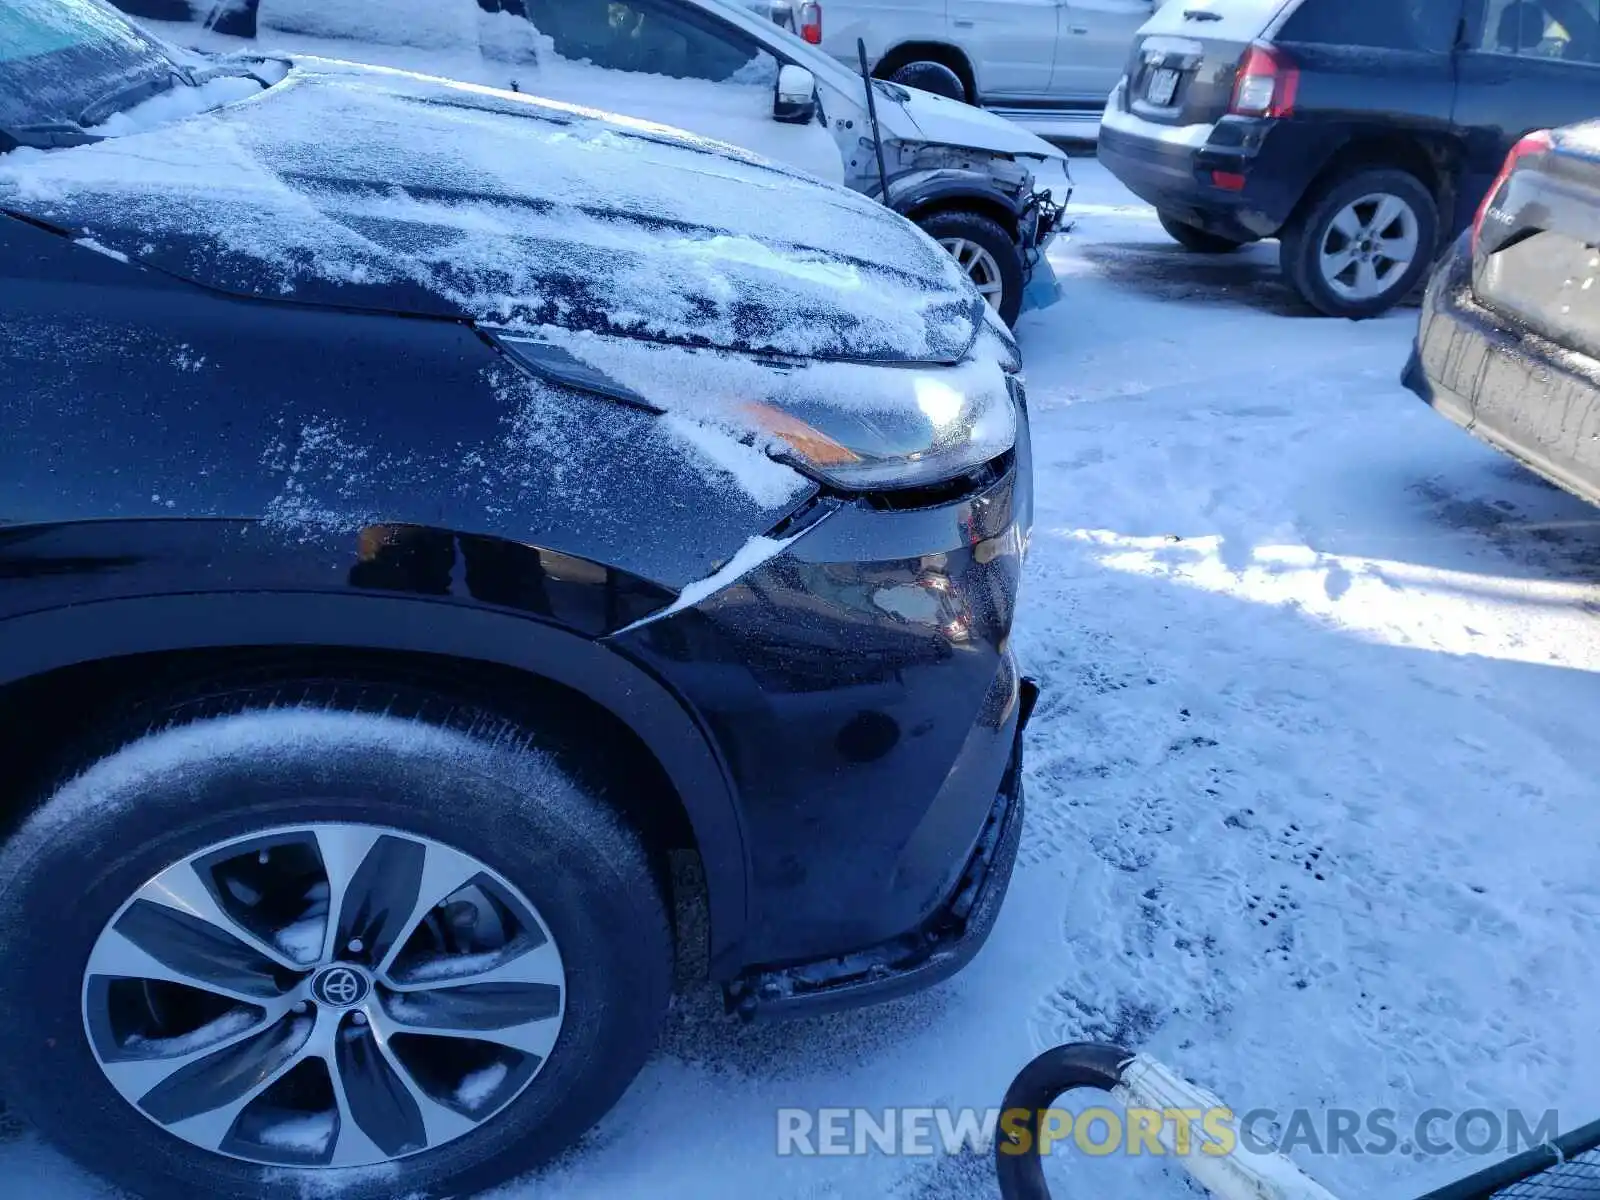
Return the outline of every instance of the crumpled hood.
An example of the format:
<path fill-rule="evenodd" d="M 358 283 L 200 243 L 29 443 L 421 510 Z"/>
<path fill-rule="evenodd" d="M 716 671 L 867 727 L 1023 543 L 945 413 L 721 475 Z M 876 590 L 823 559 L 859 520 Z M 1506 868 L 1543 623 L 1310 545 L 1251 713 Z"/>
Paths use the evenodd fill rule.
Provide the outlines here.
<path fill-rule="evenodd" d="M 1067 156 L 1065 152 L 1014 122 L 987 110 L 926 91 L 908 87 L 903 90 L 909 95 L 902 108 L 924 137 L 932 143 L 986 150 L 1001 154 L 1066 162 Z"/>
<path fill-rule="evenodd" d="M 70 150 L 15 151 L 0 159 L 0 206 L 58 227 L 140 262 L 215 289 L 293 302 L 395 311 L 513 326 L 554 326 L 743 351 L 862 361 L 957 362 L 979 332 L 983 304 L 951 259 L 911 224 L 865 198 L 724 145 L 669 129 L 515 94 L 377 68 L 302 58 L 283 82 L 246 101 L 168 125 Z"/>

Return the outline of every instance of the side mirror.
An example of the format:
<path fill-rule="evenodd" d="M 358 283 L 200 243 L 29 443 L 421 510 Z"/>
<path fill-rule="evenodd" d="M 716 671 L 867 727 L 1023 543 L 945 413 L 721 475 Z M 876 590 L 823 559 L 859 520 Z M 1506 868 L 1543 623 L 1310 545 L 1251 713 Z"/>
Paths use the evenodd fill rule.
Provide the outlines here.
<path fill-rule="evenodd" d="M 781 66 L 776 84 L 773 115 L 777 121 L 786 123 L 805 124 L 815 120 L 818 108 L 816 78 L 810 70 L 793 64 Z"/>

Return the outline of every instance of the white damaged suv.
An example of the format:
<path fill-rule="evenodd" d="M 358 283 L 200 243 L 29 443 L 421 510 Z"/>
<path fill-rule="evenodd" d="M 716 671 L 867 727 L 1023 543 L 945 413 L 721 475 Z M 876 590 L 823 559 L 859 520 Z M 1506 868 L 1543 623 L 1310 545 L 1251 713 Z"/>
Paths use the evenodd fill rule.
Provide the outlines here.
<path fill-rule="evenodd" d="M 1056 231 L 1072 185 L 1063 151 L 1000 116 L 897 83 L 874 80 L 870 96 L 859 75 L 741 0 L 116 0 L 121 8 L 141 18 L 186 17 L 187 22 L 148 21 L 169 39 L 214 51 L 241 48 L 235 33 L 254 39 L 254 47 L 355 59 L 497 86 L 674 127 L 756 152 L 882 200 L 918 225 L 958 259 L 982 295 L 1009 324 L 1015 323 L 1036 270 L 1047 280 L 1043 250 Z"/>

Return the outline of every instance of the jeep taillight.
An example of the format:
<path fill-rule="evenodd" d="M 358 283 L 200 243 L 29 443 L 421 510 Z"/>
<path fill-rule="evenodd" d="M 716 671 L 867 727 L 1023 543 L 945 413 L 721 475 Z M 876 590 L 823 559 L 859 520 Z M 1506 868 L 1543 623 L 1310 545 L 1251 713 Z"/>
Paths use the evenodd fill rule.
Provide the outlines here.
<path fill-rule="evenodd" d="M 799 30 L 802 37 L 809 44 L 820 45 L 822 41 L 822 4 L 813 0 L 807 0 L 799 6 Z"/>
<path fill-rule="evenodd" d="M 1286 53 L 1276 47 L 1264 44 L 1252 44 L 1246 52 L 1239 65 L 1229 111 L 1233 114 L 1252 117 L 1281 118 L 1290 116 L 1293 112 L 1298 90 L 1300 74 L 1298 68 Z"/>
<path fill-rule="evenodd" d="M 1483 225 L 1498 195 L 1510 178 L 1521 160 L 1531 155 L 1550 151 L 1555 147 L 1551 131 L 1539 130 L 1526 135 L 1513 145 L 1496 177 L 1481 201 L 1472 226 L 1471 244 L 1474 254 L 1478 250 L 1481 240 Z"/>

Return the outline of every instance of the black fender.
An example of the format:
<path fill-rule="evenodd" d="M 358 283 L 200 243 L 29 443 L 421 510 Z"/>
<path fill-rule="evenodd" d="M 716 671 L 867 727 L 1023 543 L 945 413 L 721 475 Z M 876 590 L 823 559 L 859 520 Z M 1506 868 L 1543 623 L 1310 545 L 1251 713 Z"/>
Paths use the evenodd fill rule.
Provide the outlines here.
<path fill-rule="evenodd" d="M 747 919 L 748 861 L 742 827 L 725 764 L 698 718 L 658 676 L 610 646 L 545 622 L 504 612 L 437 600 L 345 593 L 272 591 L 268 592 L 209 592 L 97 600 L 37 611 L 0 620 L 0 687 L 57 669 L 122 656 L 216 648 L 316 646 L 443 655 L 523 670 L 579 692 L 623 721 L 655 756 L 680 797 L 704 863 L 711 930 L 711 973 L 718 978 L 736 974 Z"/>
<path fill-rule="evenodd" d="M 1016 237 L 1018 224 L 1028 197 L 1011 195 L 997 187 L 989 175 L 981 171 L 962 168 L 935 168 L 905 173 L 890 181 L 889 206 L 902 215 L 914 220 L 916 212 L 932 208 L 968 207 L 994 217 L 1002 223 L 1012 235 Z"/>

